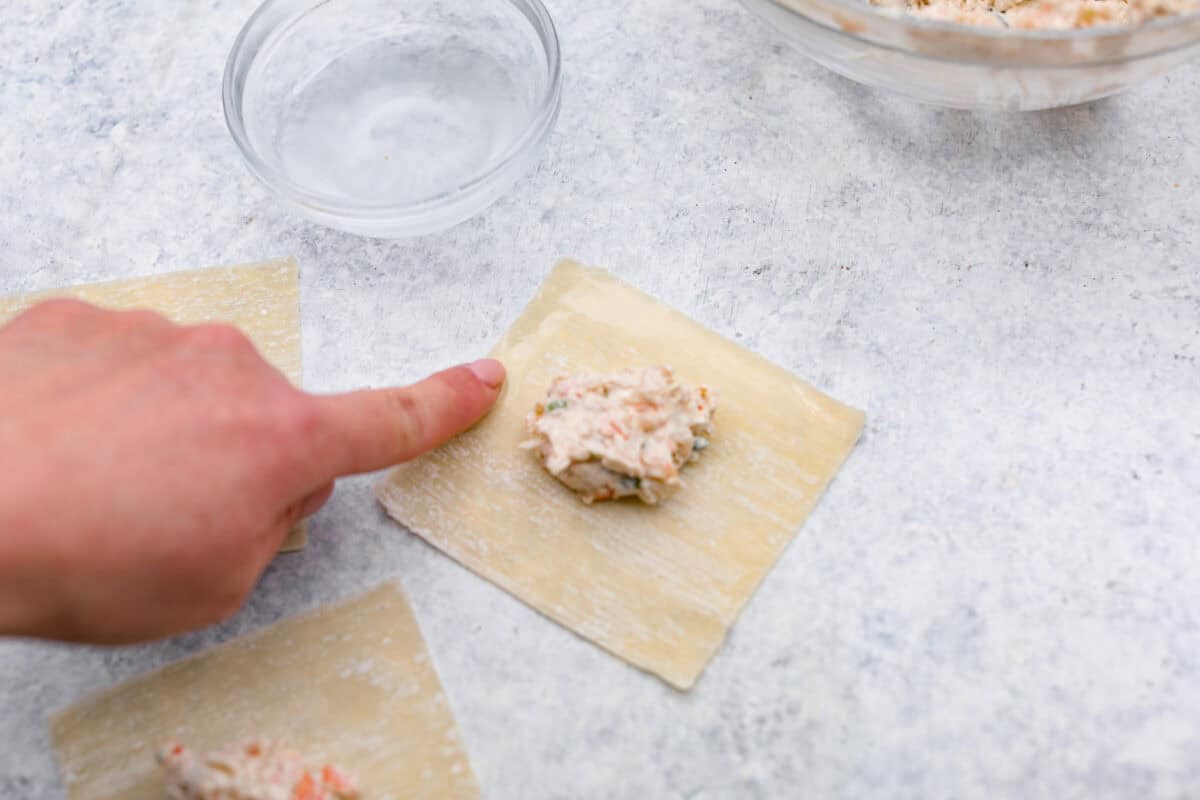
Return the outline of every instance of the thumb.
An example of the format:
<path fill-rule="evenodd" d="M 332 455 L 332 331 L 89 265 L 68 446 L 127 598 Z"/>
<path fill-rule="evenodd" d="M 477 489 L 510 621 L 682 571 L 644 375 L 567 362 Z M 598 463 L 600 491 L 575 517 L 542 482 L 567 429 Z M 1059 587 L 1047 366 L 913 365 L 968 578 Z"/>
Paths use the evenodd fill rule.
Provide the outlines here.
<path fill-rule="evenodd" d="M 346 394 L 315 397 L 331 448 L 330 461 L 325 464 L 339 475 L 374 471 L 414 458 L 438 446 L 477 422 L 494 404 L 505 378 L 504 366 L 494 359 L 484 359 L 470 364 L 439 372 L 418 383 L 408 387 L 358 391 Z"/>

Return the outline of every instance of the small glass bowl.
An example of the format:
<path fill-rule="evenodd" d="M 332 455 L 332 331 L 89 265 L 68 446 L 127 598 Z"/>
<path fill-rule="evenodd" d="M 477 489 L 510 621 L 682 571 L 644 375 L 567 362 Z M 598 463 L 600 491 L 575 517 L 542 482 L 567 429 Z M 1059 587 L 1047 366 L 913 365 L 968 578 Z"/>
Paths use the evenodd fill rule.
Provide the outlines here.
<path fill-rule="evenodd" d="M 560 47 L 550 15 L 538 0 L 267 0 L 249 19 L 233 46 L 224 74 L 223 99 L 227 126 L 253 174 L 294 210 L 323 225 L 367 236 L 392 239 L 443 230 L 482 211 L 510 188 L 542 155 L 558 115 L 561 95 Z"/>
<path fill-rule="evenodd" d="M 1079 104 L 1105 97 L 1162 74 L 1200 55 L 1200 13 L 1158 19 L 1139 26 L 1100 26 L 1076 30 L 1042 31 L 991 29 L 923 19 L 877 8 L 865 0 L 742 0 L 747 7 L 769 21 L 807 55 L 833 71 L 864 84 L 897 92 L 934 105 L 980 110 L 1034 110 Z"/>

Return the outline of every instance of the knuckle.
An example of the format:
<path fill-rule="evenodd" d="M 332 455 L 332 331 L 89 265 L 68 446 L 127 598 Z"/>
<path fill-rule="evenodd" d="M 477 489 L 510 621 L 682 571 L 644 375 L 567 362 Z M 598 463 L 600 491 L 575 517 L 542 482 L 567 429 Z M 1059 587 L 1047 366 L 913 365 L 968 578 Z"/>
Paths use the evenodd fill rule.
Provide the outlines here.
<path fill-rule="evenodd" d="M 322 409 L 312 398 L 288 387 L 288 394 L 276 404 L 274 438 L 281 443 L 279 454 L 289 468 L 303 459 L 325 442 L 327 435 L 327 427 Z"/>
<path fill-rule="evenodd" d="M 232 352 L 241 352 L 254 349 L 247 335 L 233 325 L 221 323 L 208 323 L 188 327 L 183 330 L 182 338 L 188 345 L 209 350 L 222 350 Z"/>
<path fill-rule="evenodd" d="M 48 299 L 40 302 L 29 309 L 21 316 L 29 320 L 38 320 L 42 319 L 57 320 L 75 319 L 97 312 L 97 308 L 81 300 L 61 297 Z"/>
<path fill-rule="evenodd" d="M 73 314 L 83 313 L 94 310 L 96 307 L 82 300 L 68 297 L 57 297 L 44 300 L 35 307 L 43 310 L 52 311 L 65 314 Z"/>
<path fill-rule="evenodd" d="M 330 434 L 325 415 L 315 400 L 287 385 L 286 392 L 270 403 L 270 410 L 264 416 L 261 431 L 261 445 L 256 449 L 262 465 L 262 479 L 272 486 L 290 485 L 316 454 L 328 450 Z"/>
<path fill-rule="evenodd" d="M 321 408 L 318 403 L 308 396 L 289 388 L 289 396 L 281 404 L 283 411 L 280 417 L 284 420 L 286 433 L 306 439 L 312 439 L 321 435 L 325 427 L 325 418 Z"/>
<path fill-rule="evenodd" d="M 422 442 L 428 429 L 424 408 L 410 392 L 401 389 L 389 392 L 386 396 L 386 404 L 395 434 L 402 442 L 413 444 Z"/>

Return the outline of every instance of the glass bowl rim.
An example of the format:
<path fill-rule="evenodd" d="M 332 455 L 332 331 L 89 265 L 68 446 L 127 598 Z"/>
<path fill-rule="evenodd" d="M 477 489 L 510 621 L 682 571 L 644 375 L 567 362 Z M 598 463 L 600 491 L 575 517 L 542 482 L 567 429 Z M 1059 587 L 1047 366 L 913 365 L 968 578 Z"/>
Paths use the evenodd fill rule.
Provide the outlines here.
<path fill-rule="evenodd" d="M 399 217 L 422 217 L 456 206 L 463 197 L 501 177 L 507 168 L 527 151 L 543 141 L 547 126 L 552 125 L 557 115 L 561 93 L 562 70 L 559 38 L 551 15 L 540 0 L 500 0 L 521 12 L 541 42 L 548 69 L 548 80 L 544 92 L 521 134 L 506 151 L 469 179 L 430 196 L 409 203 L 356 203 L 315 191 L 299 183 L 261 158 L 249 140 L 239 99 L 243 93 L 235 89 L 256 60 L 257 51 L 246 53 L 251 34 L 262 34 L 264 40 L 278 30 L 286 37 L 288 29 L 304 12 L 327 4 L 332 0 L 265 0 L 252 14 L 240 30 L 227 59 L 222 81 L 222 100 L 226 126 L 252 173 L 261 181 L 293 202 L 330 216 L 380 221 Z M 288 16 L 281 25 L 264 27 L 263 20 L 270 11 L 291 5 L 296 6 L 299 13 Z"/>
<path fill-rule="evenodd" d="M 1045 30 L 984 27 L 891 12 L 862 0 L 821 0 L 851 14 L 867 14 L 886 26 L 920 32 L 958 34 L 967 39 L 974 38 L 988 42 L 1041 42 L 1072 43 L 1110 40 L 1144 33 L 1149 34 L 1195 23 L 1200 17 L 1200 10 L 1156 18 L 1137 25 L 1098 25 L 1085 28 Z M 793 16 L 831 31 L 874 45 L 881 44 L 855 31 L 830 28 L 824 21 L 807 13 L 784 0 L 759 0 Z M 1130 60 L 1187 45 L 1167 46 L 1134 56 Z M 929 54 L 914 49 L 909 52 L 928 58 Z M 893 45 L 880 45 L 899 50 Z M 1106 59 L 1097 59 L 1096 64 Z M 953 58 L 957 62 L 965 59 Z"/>

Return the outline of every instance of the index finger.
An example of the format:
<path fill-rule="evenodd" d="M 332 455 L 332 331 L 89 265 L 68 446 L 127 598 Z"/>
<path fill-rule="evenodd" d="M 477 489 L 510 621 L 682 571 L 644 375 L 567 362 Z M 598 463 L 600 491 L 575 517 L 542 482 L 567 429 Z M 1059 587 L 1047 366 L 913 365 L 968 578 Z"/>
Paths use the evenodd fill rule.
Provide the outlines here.
<path fill-rule="evenodd" d="M 359 391 L 315 398 L 330 447 L 330 465 L 338 476 L 378 470 L 416 457 L 438 446 L 471 426 L 486 414 L 497 398 L 505 376 L 504 368 L 497 360 L 483 360 L 439 372 L 412 386 Z"/>

